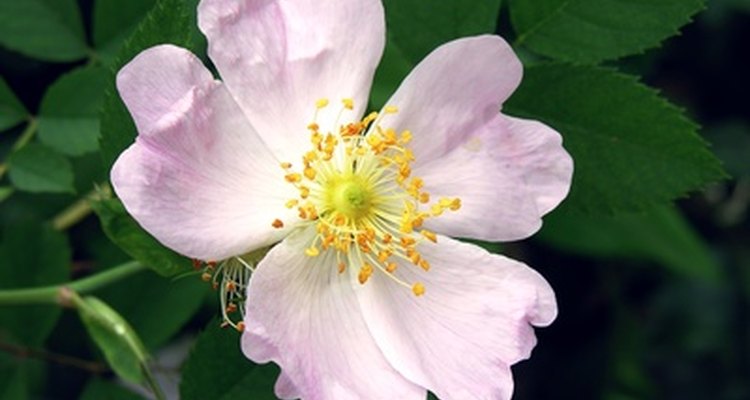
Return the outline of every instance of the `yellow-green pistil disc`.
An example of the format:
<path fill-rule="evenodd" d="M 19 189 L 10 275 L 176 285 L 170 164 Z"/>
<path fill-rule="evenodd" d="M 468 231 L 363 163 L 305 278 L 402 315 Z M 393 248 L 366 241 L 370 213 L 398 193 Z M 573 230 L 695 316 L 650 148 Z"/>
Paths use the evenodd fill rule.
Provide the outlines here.
<path fill-rule="evenodd" d="M 412 290 L 417 297 L 425 293 L 425 286 L 419 282 L 405 282 L 397 276 L 398 265 L 413 265 L 426 271 L 431 267 L 418 251 L 417 244 L 423 240 L 438 242 L 435 233 L 423 228 L 424 221 L 439 216 L 448 210 L 455 211 L 461 207 L 459 198 L 441 198 L 431 202 L 421 178 L 412 176 L 411 165 L 415 157 L 407 145 L 411 139 L 411 133 L 407 130 L 400 132 L 382 125 L 384 115 L 398 112 L 397 107 L 389 106 L 384 108 L 384 114 L 371 113 L 360 121 L 323 128 L 315 121 L 309 124 L 311 149 L 302 155 L 301 167 L 295 171 L 290 161 L 280 164 L 285 171 L 284 179 L 298 189 L 300 196 L 286 201 L 286 207 L 298 210 L 303 226 L 314 226 L 316 234 L 304 251 L 308 257 L 317 257 L 323 252 L 334 252 L 338 270 L 341 274 L 349 268 L 355 268 L 359 282 L 364 285 L 375 271 L 379 271 L 396 282 Z M 353 109 L 353 99 L 342 99 L 342 113 Z M 270 225 L 279 229 L 284 227 L 284 221 L 276 218 Z M 318 110 L 330 104 L 326 98 L 315 103 Z"/>

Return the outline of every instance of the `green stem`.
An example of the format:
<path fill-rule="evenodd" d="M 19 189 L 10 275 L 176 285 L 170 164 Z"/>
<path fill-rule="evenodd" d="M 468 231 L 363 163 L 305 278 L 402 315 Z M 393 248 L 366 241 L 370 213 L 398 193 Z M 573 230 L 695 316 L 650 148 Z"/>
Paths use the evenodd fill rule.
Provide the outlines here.
<path fill-rule="evenodd" d="M 52 220 L 52 225 L 54 229 L 61 231 L 65 230 L 76 224 L 87 217 L 92 211 L 90 202 L 96 196 L 109 195 L 111 191 L 108 184 L 106 182 L 100 186 L 98 186 L 56 215 Z"/>
<path fill-rule="evenodd" d="M 12 152 L 15 152 L 23 147 L 32 139 L 36 132 L 38 125 L 37 120 L 32 117 L 29 117 L 29 122 L 24 130 L 15 142 L 12 147 Z M 7 163 L 2 163 L 0 166 L 0 178 L 2 178 L 7 171 L 8 167 Z"/>
<path fill-rule="evenodd" d="M 17 151 L 26 145 L 34 136 L 36 132 L 38 126 L 38 122 L 35 118 L 30 118 L 27 126 L 25 130 L 21 134 L 14 144 L 12 148 L 13 151 Z"/>
<path fill-rule="evenodd" d="M 13 305 L 42 304 L 61 304 L 61 294 L 67 289 L 80 293 L 87 293 L 116 282 L 146 268 L 136 261 L 131 261 L 94 275 L 72 282 L 64 284 L 36 288 L 20 289 L 0 290 L 0 306 Z"/>

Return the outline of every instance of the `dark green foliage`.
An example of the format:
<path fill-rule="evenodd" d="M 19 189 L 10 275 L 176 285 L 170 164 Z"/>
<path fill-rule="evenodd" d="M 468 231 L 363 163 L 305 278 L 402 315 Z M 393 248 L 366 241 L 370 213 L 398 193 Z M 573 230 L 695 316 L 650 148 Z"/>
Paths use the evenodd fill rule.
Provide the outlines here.
<path fill-rule="evenodd" d="M 133 258 L 148 266 L 163 276 L 171 276 L 189 271 L 192 263 L 186 258 L 163 246 L 141 228 L 133 218 L 127 213 L 119 200 L 115 199 L 106 199 L 99 201 L 93 202 L 92 207 L 99 217 L 104 231 L 109 237 L 114 242 Z"/>
<path fill-rule="evenodd" d="M 642 52 L 646 49 L 656 46 L 663 40 L 678 33 L 678 29 L 689 22 L 692 16 L 704 7 L 704 0 L 632 0 L 628 1 L 616 0 L 511 0 L 511 15 L 514 27 L 518 35 L 517 43 L 524 45 L 536 52 L 560 60 L 584 63 L 592 63 Z"/>
<path fill-rule="evenodd" d="M 571 153 L 575 164 L 573 186 L 564 206 L 590 213 L 610 213 L 614 211 L 640 210 L 668 202 L 725 176 L 720 164 L 697 133 L 697 126 L 685 117 L 682 111 L 659 97 L 655 91 L 639 83 L 636 78 L 606 68 L 552 64 L 527 68 L 522 84 L 504 107 L 505 113 L 543 121 L 562 133 L 565 148 Z"/>
<path fill-rule="evenodd" d="M 183 375 L 180 388 L 180 392 L 182 400 L 201 400 L 205 399 L 226 400 L 238 398 L 249 398 L 261 400 L 272 400 L 276 398 L 273 394 L 273 384 L 279 372 L 277 367 L 273 365 L 256 365 L 246 359 L 242 354 L 240 348 L 240 335 L 232 329 L 221 329 L 218 322 L 214 320 L 205 329 L 198 339 L 182 371 Z"/>

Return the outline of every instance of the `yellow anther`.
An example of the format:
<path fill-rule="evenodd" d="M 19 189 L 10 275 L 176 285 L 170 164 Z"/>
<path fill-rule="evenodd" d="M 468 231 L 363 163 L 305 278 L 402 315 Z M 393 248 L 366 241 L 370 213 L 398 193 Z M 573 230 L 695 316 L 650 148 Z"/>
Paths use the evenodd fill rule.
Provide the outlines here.
<path fill-rule="evenodd" d="M 449 207 L 452 211 L 456 211 L 460 209 L 461 206 L 461 202 L 459 198 L 455 198 L 451 203 L 449 206 Z"/>
<path fill-rule="evenodd" d="M 304 161 L 308 163 L 317 160 L 318 156 L 317 152 L 313 151 L 308 151 L 303 158 Z"/>
<path fill-rule="evenodd" d="M 430 199 L 430 197 L 429 193 L 425 192 L 423 192 L 419 194 L 419 202 L 423 204 L 429 203 Z"/>
<path fill-rule="evenodd" d="M 279 229 L 283 227 L 284 226 L 283 221 L 279 220 L 281 219 L 276 219 L 272 222 L 272 226 L 275 228 Z"/>
<path fill-rule="evenodd" d="M 419 264 L 418 262 L 419 267 L 423 269 L 425 271 L 429 271 L 430 267 L 431 267 L 429 262 L 428 261 L 424 259 L 420 259 Z"/>
<path fill-rule="evenodd" d="M 412 137 L 413 137 L 411 132 L 408 130 L 406 130 L 402 132 L 400 141 L 401 141 L 402 144 L 405 144 L 411 141 Z"/>
<path fill-rule="evenodd" d="M 340 214 L 336 216 L 333 221 L 334 225 L 339 226 L 341 226 L 345 224 L 346 222 L 346 217 L 342 214 Z"/>
<path fill-rule="evenodd" d="M 318 99 L 315 104 L 316 108 L 321 109 L 325 107 L 329 104 L 329 100 L 326 98 L 320 98 L 322 99 Z"/>
<path fill-rule="evenodd" d="M 305 199 L 309 196 L 310 192 L 310 189 L 304 186 L 300 186 L 299 189 L 300 193 L 300 197 L 303 199 Z"/>
<path fill-rule="evenodd" d="M 385 106 L 383 111 L 388 114 L 394 114 L 398 112 L 398 107 L 393 105 L 389 105 Z"/>
<path fill-rule="evenodd" d="M 317 247 L 313 246 L 309 247 L 310 248 L 305 249 L 305 254 L 310 257 L 315 257 L 319 255 L 319 251 Z"/>
<path fill-rule="evenodd" d="M 442 206 L 439 204 L 433 204 L 431 207 L 431 214 L 434 216 L 438 216 L 442 214 L 444 210 Z"/>
<path fill-rule="evenodd" d="M 283 169 L 288 169 L 292 167 L 292 164 L 288 162 L 283 162 L 280 164 Z"/>
<path fill-rule="evenodd" d="M 432 242 L 435 243 L 437 242 L 437 238 L 436 234 L 428 230 L 423 229 L 420 233 L 426 238 Z"/>
<path fill-rule="evenodd" d="M 382 242 L 385 244 L 389 244 L 392 240 L 392 235 L 387 233 L 385 234 L 384 234 L 382 238 Z"/>
<path fill-rule="evenodd" d="M 423 284 L 418 282 L 413 284 L 412 289 L 414 295 L 418 296 L 422 296 L 425 292 L 425 288 Z"/>
<path fill-rule="evenodd" d="M 292 183 L 296 183 L 301 181 L 301 175 L 297 173 L 292 173 L 285 175 L 285 177 L 286 181 Z"/>
<path fill-rule="evenodd" d="M 354 100 L 350 98 L 346 98 L 341 100 L 345 108 L 351 110 L 354 108 Z"/>
<path fill-rule="evenodd" d="M 318 124 L 313 122 L 314 123 L 310 123 L 307 127 L 307 129 L 315 132 L 319 130 L 319 126 Z"/>
<path fill-rule="evenodd" d="M 413 264 L 418 265 L 421 260 L 422 259 L 420 254 L 419 253 L 415 251 L 411 251 L 411 256 L 410 254 L 409 259 Z"/>
<path fill-rule="evenodd" d="M 360 283 L 361 284 L 365 284 L 373 272 L 373 268 L 370 264 L 366 263 L 360 268 L 360 270 L 358 275 L 358 279 Z"/>
<path fill-rule="evenodd" d="M 316 170 L 311 167 L 306 167 L 303 172 L 306 178 L 310 180 L 314 180 L 316 175 Z"/>
<path fill-rule="evenodd" d="M 372 112 L 366 116 L 362 121 L 362 123 L 365 127 L 366 126 L 368 125 L 378 117 L 378 113 L 376 112 Z"/>
<path fill-rule="evenodd" d="M 286 202 L 285 206 L 290 209 L 293 208 L 298 205 L 298 200 L 296 199 L 291 199 Z"/>
<path fill-rule="evenodd" d="M 346 268 L 346 264 L 343 262 L 339 262 L 338 265 L 338 273 L 342 273 L 345 272 Z"/>
<path fill-rule="evenodd" d="M 401 237 L 401 243 L 402 247 L 406 247 L 413 246 L 416 242 L 417 241 L 413 238 L 409 236 L 405 236 Z"/>
<path fill-rule="evenodd" d="M 397 268 L 397 264 L 393 262 L 388 262 L 390 263 L 387 263 L 385 268 L 388 273 L 394 273 Z"/>

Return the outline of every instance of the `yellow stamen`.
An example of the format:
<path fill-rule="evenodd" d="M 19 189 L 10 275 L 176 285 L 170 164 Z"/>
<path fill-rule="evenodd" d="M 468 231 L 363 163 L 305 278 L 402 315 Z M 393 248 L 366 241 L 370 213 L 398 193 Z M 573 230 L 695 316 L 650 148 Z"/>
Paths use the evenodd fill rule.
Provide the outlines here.
<path fill-rule="evenodd" d="M 418 282 L 416 283 L 414 283 L 412 287 L 412 292 L 417 296 L 422 296 L 425 292 L 425 288 L 423 284 Z"/>

